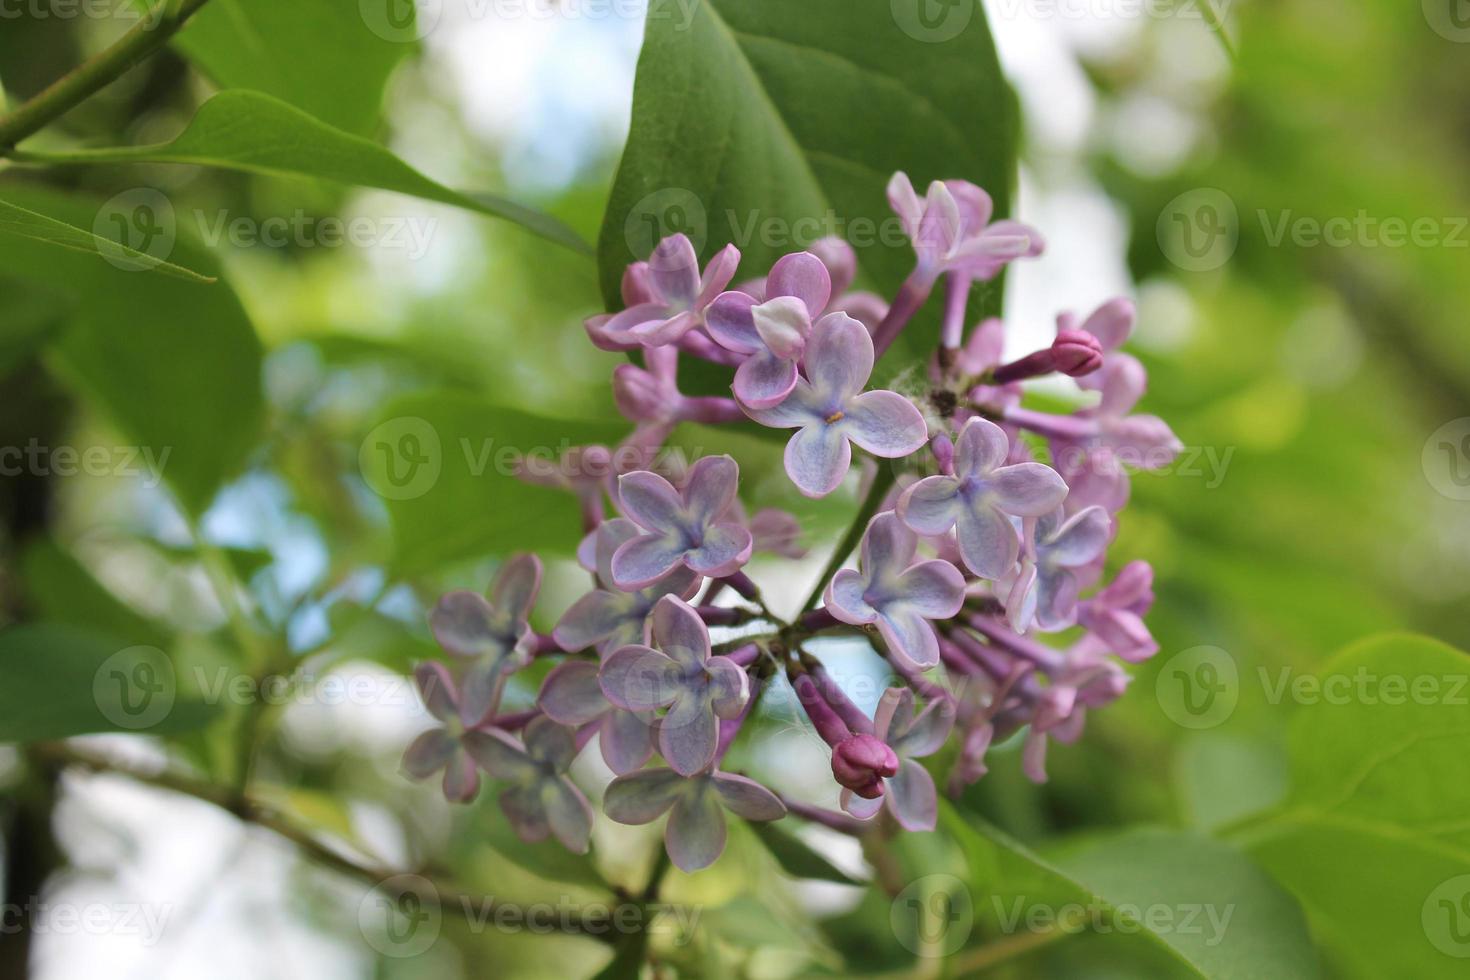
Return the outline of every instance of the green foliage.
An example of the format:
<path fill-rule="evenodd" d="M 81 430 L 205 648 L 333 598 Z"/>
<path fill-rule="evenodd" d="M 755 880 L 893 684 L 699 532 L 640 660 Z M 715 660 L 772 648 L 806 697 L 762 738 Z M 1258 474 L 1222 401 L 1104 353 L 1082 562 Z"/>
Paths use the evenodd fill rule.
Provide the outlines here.
<path fill-rule="evenodd" d="M 765 845 L 782 869 L 793 877 L 833 882 L 840 884 L 860 884 L 792 833 L 787 832 L 775 823 L 751 822 L 749 826 L 755 836 Z"/>
<path fill-rule="evenodd" d="M 106 258 L 124 269 L 132 271 L 154 270 L 195 282 L 215 282 L 213 278 L 165 261 L 157 260 L 124 244 L 105 238 L 55 219 L 4 201 L 0 201 L 0 233 Z"/>

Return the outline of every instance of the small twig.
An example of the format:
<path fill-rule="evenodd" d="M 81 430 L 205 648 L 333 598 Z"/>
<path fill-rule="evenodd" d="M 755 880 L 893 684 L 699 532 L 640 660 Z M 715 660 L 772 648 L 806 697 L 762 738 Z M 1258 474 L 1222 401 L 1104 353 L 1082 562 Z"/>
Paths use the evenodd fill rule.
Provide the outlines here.
<path fill-rule="evenodd" d="M 896 474 L 891 467 L 880 464 L 863 504 L 827 564 L 802 608 L 803 613 L 815 608 L 832 576 L 842 567 L 848 557 L 856 547 L 869 522 L 880 506 L 896 478 Z"/>

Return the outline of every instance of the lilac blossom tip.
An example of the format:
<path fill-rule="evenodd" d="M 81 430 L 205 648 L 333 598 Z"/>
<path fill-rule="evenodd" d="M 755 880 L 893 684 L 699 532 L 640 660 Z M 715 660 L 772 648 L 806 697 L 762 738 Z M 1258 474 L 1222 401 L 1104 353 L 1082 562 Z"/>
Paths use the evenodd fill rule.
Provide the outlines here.
<path fill-rule="evenodd" d="M 882 780 L 896 775 L 899 769 L 899 760 L 892 748 L 874 736 L 866 734 L 855 734 L 849 736 L 834 747 L 831 762 L 833 776 L 839 784 L 866 799 L 877 799 L 883 795 Z"/>

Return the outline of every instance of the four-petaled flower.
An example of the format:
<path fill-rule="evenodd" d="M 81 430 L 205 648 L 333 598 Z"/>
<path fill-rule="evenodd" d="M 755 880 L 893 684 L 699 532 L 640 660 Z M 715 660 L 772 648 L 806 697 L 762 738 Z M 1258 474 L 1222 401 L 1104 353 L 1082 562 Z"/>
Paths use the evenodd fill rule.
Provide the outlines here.
<path fill-rule="evenodd" d="M 699 574 L 717 578 L 733 574 L 750 558 L 754 542 L 748 529 L 722 519 L 736 497 L 739 474 L 737 463 L 729 456 L 702 457 L 690 469 L 682 494 L 662 477 L 648 470 L 623 475 L 618 483 L 621 508 L 644 532 L 620 545 L 614 553 L 609 568 L 617 586 L 626 590 L 647 587 L 682 565 Z"/>
<path fill-rule="evenodd" d="M 614 652 L 601 664 L 600 685 L 609 702 L 633 713 L 669 709 L 659 722 L 658 750 L 675 770 L 689 776 L 710 766 L 716 755 L 720 718 L 736 718 L 749 697 L 749 681 L 745 671 L 727 656 L 712 656 L 707 628 L 695 610 L 677 597 L 665 596 L 654 608 L 651 630 L 654 647 L 632 644 Z"/>
<path fill-rule="evenodd" d="M 563 650 L 574 652 L 593 646 L 604 656 L 625 645 L 646 642 L 647 621 L 656 603 L 665 595 L 676 595 L 683 599 L 690 599 L 699 587 L 703 577 L 683 565 L 644 588 L 630 592 L 617 589 L 611 568 L 612 558 L 618 547 L 639 535 L 639 528 L 628 519 L 617 518 L 603 522 L 596 533 L 595 541 L 597 577 L 603 588 L 591 590 L 569 608 L 553 630 L 553 639 Z"/>
<path fill-rule="evenodd" d="M 733 392 L 742 403 L 756 409 L 773 407 L 787 397 L 797 382 L 797 366 L 805 350 L 813 320 L 820 316 L 831 296 L 831 281 L 826 267 L 813 253 L 803 252 L 786 255 L 775 263 L 766 281 L 764 302 L 738 290 L 723 293 L 710 304 L 705 327 L 718 344 L 738 354 L 748 355 L 734 375 Z"/>
<path fill-rule="evenodd" d="M 459 701 L 451 675 L 443 665 L 435 662 L 417 664 L 412 675 L 427 711 L 441 724 L 422 733 L 407 747 L 402 762 L 403 769 L 412 779 L 423 780 L 443 768 L 443 794 L 449 802 L 468 802 L 476 796 L 479 788 L 479 778 L 474 761 L 464 750 L 465 726 L 461 719 Z"/>
<path fill-rule="evenodd" d="M 821 319 L 811 331 L 804 360 L 805 379 L 798 379 L 789 396 L 772 409 L 745 409 L 752 419 L 769 427 L 799 429 L 785 447 L 785 470 L 799 490 L 808 497 L 823 497 L 839 485 L 851 465 L 850 441 L 873 455 L 888 458 L 902 457 L 915 451 L 927 441 L 927 426 L 920 411 L 908 400 L 889 390 L 864 391 L 874 365 L 874 346 L 866 328 L 844 313 L 831 313 Z"/>
<path fill-rule="evenodd" d="M 553 669 L 543 682 L 537 703 L 547 716 L 559 723 L 576 727 L 596 723 L 602 757 L 612 771 L 621 774 L 637 770 L 646 763 L 654 751 L 656 720 L 651 712 L 634 712 L 613 705 L 601 691 L 599 664 L 583 660 L 570 660 Z"/>
<path fill-rule="evenodd" d="M 862 539 L 859 570 L 841 569 L 834 575 L 825 592 L 825 605 L 839 621 L 856 625 L 875 625 L 893 657 L 916 669 L 926 669 L 939 662 L 939 645 L 930 621 L 953 618 L 964 605 L 965 578 L 948 562 L 936 559 L 915 562 L 917 539 L 891 511 L 874 516 Z"/>
<path fill-rule="evenodd" d="M 955 527 L 962 559 L 971 572 L 984 578 L 997 579 L 1010 572 L 1018 559 L 1020 542 L 1010 516 L 1039 517 L 1056 509 L 1067 496 L 1068 487 L 1056 471 L 1042 463 L 1028 462 L 1005 465 L 1011 447 L 1005 432 L 995 423 L 976 417 L 966 422 L 955 444 L 954 475 L 930 476 L 914 484 L 900 497 L 896 511 L 909 528 L 923 535 L 938 536 Z"/>
<path fill-rule="evenodd" d="M 1036 520 L 1028 553 L 1010 587 L 1006 604 L 1008 617 L 1014 629 L 1024 632 L 1034 623 L 1042 631 L 1053 632 L 1070 627 L 1075 622 L 1079 591 L 1078 570 L 1097 562 L 1105 550 L 1111 535 L 1112 523 L 1107 511 L 1099 506 L 1091 506 L 1068 517 L 1059 509 Z"/>
<path fill-rule="evenodd" d="M 948 701 L 932 700 L 915 717 L 913 692 L 907 688 L 889 688 L 880 700 L 873 719 L 874 736 L 887 744 L 900 759 L 896 775 L 882 779 L 884 790 L 881 796 L 870 798 L 848 789 L 841 791 L 841 807 L 859 820 L 873 817 L 884 804 L 905 830 L 924 831 L 935 829 L 937 817 L 937 796 L 933 780 L 925 768 L 915 760 L 931 754 L 941 747 L 952 729 L 955 716 L 954 708 Z"/>
<path fill-rule="evenodd" d="M 1010 220 L 991 221 L 994 206 L 989 196 L 980 188 L 966 181 L 933 181 L 921 200 L 905 172 L 897 172 L 887 186 L 888 200 L 915 250 L 919 275 L 930 282 L 948 270 L 979 280 L 990 280 L 1012 259 L 1039 255 L 1045 243 L 1036 229 Z"/>
<path fill-rule="evenodd" d="M 498 800 L 520 839 L 529 843 L 546 839 L 548 832 L 574 853 L 587 853 L 593 813 L 584 795 L 565 774 L 578 752 L 572 733 L 546 716 L 533 719 L 523 730 L 523 744 L 502 730 L 492 728 L 466 734 L 465 748 L 488 774 L 509 784 L 502 791 Z"/>
<path fill-rule="evenodd" d="M 631 349 L 638 346 L 657 347 L 676 342 L 701 322 L 706 306 L 726 287 L 738 266 L 740 255 L 734 245 L 728 245 L 711 259 L 701 277 L 696 253 L 692 244 L 682 233 L 662 239 L 647 262 L 632 266 L 624 281 L 624 299 L 632 304 L 610 317 L 593 319 L 588 322 L 588 333 L 598 345 L 610 349 Z"/>
<path fill-rule="evenodd" d="M 528 620 L 538 592 L 542 573 L 541 561 L 534 555 L 520 554 L 506 561 L 493 584 L 490 599 L 469 591 L 452 591 L 441 598 L 430 614 L 430 627 L 437 641 L 446 652 L 470 661 L 461 680 L 460 709 L 463 721 L 468 727 L 479 723 L 497 707 L 508 674 L 528 663 L 536 642 Z"/>
<path fill-rule="evenodd" d="M 768 821 L 784 817 L 787 807 L 769 790 L 747 777 L 714 770 L 689 778 L 665 767 L 621 775 L 608 786 L 603 800 L 604 812 L 616 822 L 632 825 L 648 824 L 672 808 L 664 833 L 666 850 L 674 865 L 686 872 L 698 871 L 714 863 L 726 847 L 726 825 L 723 808 L 747 820 Z"/>
<path fill-rule="evenodd" d="M 1158 646 L 1142 618 L 1155 600 L 1152 588 L 1153 570 L 1147 561 L 1133 561 L 1123 567 L 1111 583 L 1078 606 L 1078 621 L 1095 635 L 1115 655 L 1130 662 L 1141 663 L 1157 653 Z"/>

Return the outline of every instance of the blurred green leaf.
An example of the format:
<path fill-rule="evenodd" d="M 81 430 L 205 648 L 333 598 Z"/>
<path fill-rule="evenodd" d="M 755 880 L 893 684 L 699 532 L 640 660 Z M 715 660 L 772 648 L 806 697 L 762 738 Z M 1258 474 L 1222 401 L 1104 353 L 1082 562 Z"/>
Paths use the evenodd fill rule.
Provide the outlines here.
<path fill-rule="evenodd" d="M 360 134 L 370 133 L 378 121 L 384 86 L 393 69 L 414 46 L 401 40 L 389 40 L 371 30 L 356 0 L 213 0 L 193 16 L 174 42 L 221 87 L 258 90 L 277 97 L 338 128 Z M 392 25 L 412 39 L 414 6 L 404 3 L 406 21 Z"/>
<path fill-rule="evenodd" d="M 154 735 L 173 734 L 201 729 L 217 715 L 217 708 L 200 702 L 178 699 L 175 675 L 168 658 L 154 647 L 129 645 L 92 631 L 64 625 L 46 623 L 13 627 L 0 633 L 0 706 L 0 742 L 58 739 L 83 734 L 120 731 Z"/>
<path fill-rule="evenodd" d="M 345 184 L 377 188 L 423 198 L 509 220 L 550 241 L 590 255 L 591 249 L 576 233 L 552 217 L 506 199 L 483 193 L 462 194 L 431 180 L 380 145 L 330 125 L 268 94 L 231 88 L 205 102 L 182 133 L 167 144 L 53 152 L 27 151 L 27 159 L 57 163 L 155 162 L 193 164 L 268 175 L 319 178 Z"/>
<path fill-rule="evenodd" d="M 63 299 L 43 290 L 38 290 L 12 279 L 0 280 L 0 372 L 7 371 L 24 358 L 30 355 L 46 338 L 61 326 L 67 311 L 67 304 Z"/>
<path fill-rule="evenodd" d="M 529 484 L 515 476 L 517 461 L 524 457 L 548 469 L 571 446 L 615 443 L 627 430 L 625 423 L 552 419 L 501 406 L 480 396 L 453 390 L 411 394 L 389 404 L 360 446 L 359 465 L 368 485 L 384 499 L 393 525 L 395 562 L 401 572 L 426 570 L 455 559 L 531 549 L 573 549 L 582 535 L 578 504 L 570 492 Z"/>
<path fill-rule="evenodd" d="M 23 551 L 20 568 L 26 591 L 32 605 L 42 619 L 85 626 L 132 644 L 162 646 L 168 642 L 168 633 L 161 627 L 122 602 L 102 585 L 70 554 L 49 538 L 41 538 L 31 542 Z"/>
<path fill-rule="evenodd" d="M 755 836 L 766 846 L 782 869 L 795 878 L 812 879 L 859 886 L 863 884 L 849 876 L 793 834 L 788 833 L 772 823 L 760 822 L 750 822 L 749 826 Z"/>
<path fill-rule="evenodd" d="M 1278 802 L 1286 791 L 1286 767 L 1279 746 L 1270 741 L 1209 732 L 1195 734 L 1181 746 L 1175 757 L 1174 778 L 1182 810 L 1191 825 L 1203 831 L 1211 831 Z"/>
<path fill-rule="evenodd" d="M 215 278 L 154 257 L 107 238 L 102 238 L 81 228 L 0 199 L 0 234 L 55 246 L 105 259 L 119 267 L 132 271 L 153 271 L 195 282 L 214 283 Z"/>
<path fill-rule="evenodd" d="M 710 0 L 677 17 L 669 6 L 650 9 L 637 74 L 630 134 L 598 240 L 603 298 L 612 310 L 621 307 L 619 284 L 626 264 L 646 257 L 659 237 L 683 230 L 705 258 L 732 241 L 742 250 L 742 276 L 764 275 L 773 260 L 826 234 L 842 235 L 857 249 L 862 270 L 880 289 L 894 290 L 913 267 L 913 254 L 892 216 L 884 192 L 891 174 L 903 169 L 921 191 L 931 179 L 970 179 L 994 195 L 998 215 L 1007 213 L 1015 175 L 1017 114 L 1014 98 L 1001 73 L 983 10 L 976 0 L 948 4 L 937 28 L 921 22 L 916 5 L 876 0 Z M 929 330 L 909 328 L 896 346 L 907 351 L 894 360 L 907 362 L 932 348 L 938 318 Z M 998 288 L 984 298 L 998 302 Z"/>
<path fill-rule="evenodd" d="M 1470 824 L 1461 818 L 1470 811 L 1470 784 L 1464 777 L 1470 742 L 1470 662 L 1462 653 L 1429 638 L 1394 635 L 1363 641 L 1349 648 L 1320 671 L 1321 686 L 1293 717 L 1290 744 L 1292 787 L 1284 807 L 1240 828 L 1237 837 L 1266 868 L 1302 899 L 1322 940 L 1338 955 L 1340 967 L 1347 975 L 1376 978 L 1419 978 L 1450 975 L 1450 957 L 1470 954 L 1464 910 L 1470 905 Z"/>
<path fill-rule="evenodd" d="M 159 470 L 189 511 L 201 513 L 222 481 L 237 471 L 259 432 L 262 417 L 260 344 L 240 302 L 227 283 L 203 284 L 122 270 L 79 253 L 34 248 L 29 242 L 0 236 L 0 265 L 8 275 L 45 289 L 71 307 L 69 322 L 47 348 L 55 367 L 72 386 L 93 400 L 136 445 L 123 448 L 132 455 L 129 465 L 154 477 Z M 55 215 L 74 225 L 90 226 L 101 205 L 86 198 L 11 184 L 4 187 L 7 199 Z M 179 235 L 171 251 L 191 266 L 214 273 L 218 266 L 205 249 Z"/>

